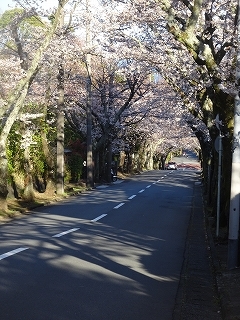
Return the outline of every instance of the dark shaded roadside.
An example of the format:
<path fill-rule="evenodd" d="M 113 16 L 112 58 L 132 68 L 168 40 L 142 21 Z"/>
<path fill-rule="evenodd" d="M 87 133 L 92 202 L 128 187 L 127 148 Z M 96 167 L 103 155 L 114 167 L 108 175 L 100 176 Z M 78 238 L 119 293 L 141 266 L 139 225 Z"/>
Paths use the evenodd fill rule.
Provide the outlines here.
<path fill-rule="evenodd" d="M 179 287 L 176 300 L 176 305 L 173 316 L 174 320 L 198 320 L 210 319 L 212 320 L 223 319 L 221 305 L 221 300 L 219 295 L 216 274 L 209 244 L 209 240 L 205 222 L 202 197 L 202 188 L 200 182 L 195 182 L 191 216 L 187 235 L 184 259 Z"/>
<path fill-rule="evenodd" d="M 214 266 L 216 273 L 216 278 L 218 290 L 221 300 L 222 311 L 223 319 L 230 320 L 235 320 L 240 319 L 240 267 L 232 270 L 228 270 L 227 266 L 228 246 L 227 234 L 227 230 L 220 230 L 219 237 L 216 239 L 214 229 L 210 229 L 211 225 L 209 222 L 209 239 Z"/>

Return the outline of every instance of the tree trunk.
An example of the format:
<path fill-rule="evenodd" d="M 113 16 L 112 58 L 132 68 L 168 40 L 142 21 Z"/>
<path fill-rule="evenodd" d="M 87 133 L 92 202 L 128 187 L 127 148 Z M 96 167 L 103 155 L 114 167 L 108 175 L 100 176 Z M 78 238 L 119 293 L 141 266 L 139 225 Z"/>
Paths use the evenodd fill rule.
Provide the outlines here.
<path fill-rule="evenodd" d="M 45 188 L 45 192 L 48 192 L 53 189 L 55 190 L 55 186 L 54 167 L 54 161 L 53 156 L 49 149 L 47 139 L 46 132 L 43 130 L 41 133 L 41 138 L 43 151 L 45 158 L 45 162 L 46 160 L 47 167 L 44 173 Z"/>
<path fill-rule="evenodd" d="M 6 140 L 4 141 L 3 137 L 0 137 L 1 141 L 0 139 L 0 209 L 1 211 L 6 212 L 8 208 L 7 203 L 7 196 L 8 192 L 7 183 L 8 172 L 7 167 L 6 146 Z"/>
<path fill-rule="evenodd" d="M 41 126 L 41 139 L 43 154 L 44 152 L 45 161 L 47 165 L 44 174 L 45 192 L 50 190 L 48 190 L 48 189 L 52 190 L 56 179 L 55 178 L 54 174 L 55 170 L 55 164 L 54 157 L 55 159 L 53 152 L 50 151 L 46 132 L 44 127 Z M 48 105 L 50 97 L 50 84 L 46 91 L 45 97 L 45 101 L 43 107 L 43 112 L 45 117 L 44 119 L 45 123 L 47 121 L 48 111 Z"/>
<path fill-rule="evenodd" d="M 57 163 L 56 182 L 56 193 L 60 195 L 64 194 L 64 115 L 63 111 L 59 110 L 58 112 L 57 119 Z"/>
<path fill-rule="evenodd" d="M 111 183 L 111 177 L 112 161 L 112 144 L 110 141 L 107 148 L 107 182 L 110 183 Z"/>
<path fill-rule="evenodd" d="M 93 157 L 92 136 L 92 83 L 91 58 L 91 54 L 87 52 L 86 59 L 86 66 L 88 75 L 87 82 L 87 99 L 86 103 L 87 111 L 86 117 L 87 115 L 87 187 L 93 188 L 92 187 L 94 186 L 93 173 Z M 92 16 L 91 15 L 91 10 L 89 4 L 89 0 L 86 0 L 87 19 L 86 28 L 86 45 L 90 48 L 92 44 L 91 23 Z"/>
<path fill-rule="evenodd" d="M 96 182 L 99 182 L 100 178 L 100 160 L 99 151 L 96 151 L 95 149 L 94 154 L 94 178 Z"/>
<path fill-rule="evenodd" d="M 24 199 L 28 201 L 32 201 L 34 199 L 34 195 L 33 180 L 31 170 L 31 166 L 29 154 L 29 149 L 27 146 L 24 152 L 25 162 L 25 168 L 26 176 L 24 186 L 24 190 L 23 195 Z"/>
<path fill-rule="evenodd" d="M 92 119 L 91 108 L 90 104 L 88 104 L 87 109 L 87 187 L 93 188 L 92 187 L 94 186 L 93 175 L 93 160 L 92 141 Z M 88 95 L 90 92 L 89 90 Z"/>
<path fill-rule="evenodd" d="M 17 102 L 14 107 L 12 105 L 12 110 L 10 110 L 9 115 L 6 120 L 3 126 L 0 137 L 0 199 L 2 206 L 1 205 L 2 210 L 6 211 L 7 209 L 7 199 L 8 190 L 7 186 L 8 172 L 8 165 L 6 152 L 7 138 L 13 124 L 22 106 L 27 93 L 28 88 L 28 84 L 26 84 L 22 91 L 22 92 Z"/>
<path fill-rule="evenodd" d="M 58 89 L 59 95 L 58 102 L 57 123 L 57 167 L 56 186 L 56 193 L 61 196 L 64 192 L 64 70 L 62 65 L 61 64 L 59 68 L 58 81 Z"/>

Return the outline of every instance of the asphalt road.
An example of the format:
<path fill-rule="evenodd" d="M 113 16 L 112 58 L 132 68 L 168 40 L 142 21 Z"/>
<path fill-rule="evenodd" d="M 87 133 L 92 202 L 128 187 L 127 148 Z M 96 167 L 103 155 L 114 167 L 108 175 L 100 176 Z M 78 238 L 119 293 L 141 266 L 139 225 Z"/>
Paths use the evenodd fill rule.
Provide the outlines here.
<path fill-rule="evenodd" d="M 104 320 L 108 319 L 113 320 L 147 320 L 167 320 L 172 318 L 183 259 L 185 243 L 191 210 L 193 187 L 198 175 L 193 171 L 180 171 L 149 171 L 123 182 L 104 187 L 103 186 L 60 203 L 38 209 L 30 214 L 0 226 L 0 320 L 7 320 Z"/>
<path fill-rule="evenodd" d="M 198 160 L 198 158 L 197 154 L 189 150 L 185 150 L 185 155 L 177 156 L 172 159 L 172 161 L 176 162 L 178 167 L 178 170 L 201 170 L 200 163 Z"/>

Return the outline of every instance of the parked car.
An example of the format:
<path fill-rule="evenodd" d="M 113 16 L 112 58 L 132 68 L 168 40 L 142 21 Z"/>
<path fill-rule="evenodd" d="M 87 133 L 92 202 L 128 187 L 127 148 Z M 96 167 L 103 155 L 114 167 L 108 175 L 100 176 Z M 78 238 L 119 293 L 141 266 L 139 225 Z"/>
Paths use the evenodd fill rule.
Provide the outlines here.
<path fill-rule="evenodd" d="M 168 162 L 167 166 L 167 170 L 177 170 L 177 166 L 176 162 Z"/>

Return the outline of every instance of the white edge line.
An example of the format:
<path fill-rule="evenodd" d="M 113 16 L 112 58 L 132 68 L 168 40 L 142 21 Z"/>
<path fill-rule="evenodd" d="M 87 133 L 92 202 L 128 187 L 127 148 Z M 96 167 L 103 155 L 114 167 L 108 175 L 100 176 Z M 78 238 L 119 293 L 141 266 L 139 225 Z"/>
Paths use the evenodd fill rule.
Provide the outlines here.
<path fill-rule="evenodd" d="M 133 195 L 128 198 L 130 200 L 134 198 L 135 197 L 137 196 L 135 195 Z"/>
<path fill-rule="evenodd" d="M 118 204 L 118 205 L 113 208 L 116 209 L 117 209 L 124 205 L 126 203 L 122 203 Z"/>
<path fill-rule="evenodd" d="M 70 229 L 64 232 L 62 232 L 58 234 L 51 236 L 54 237 L 60 237 L 67 234 L 78 230 L 80 228 L 72 228 L 74 229 Z"/>
<path fill-rule="evenodd" d="M 93 222 L 95 222 L 106 216 L 108 214 L 103 214 L 99 216 L 94 219 L 90 220 Z"/>
<path fill-rule="evenodd" d="M 4 254 L 0 255 L 0 260 L 2 260 L 8 257 L 21 252 L 30 248 L 26 247 L 20 247 L 22 248 L 18 248 L 14 250 L 8 252 Z"/>

